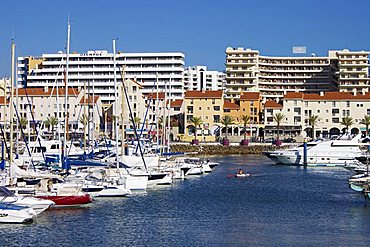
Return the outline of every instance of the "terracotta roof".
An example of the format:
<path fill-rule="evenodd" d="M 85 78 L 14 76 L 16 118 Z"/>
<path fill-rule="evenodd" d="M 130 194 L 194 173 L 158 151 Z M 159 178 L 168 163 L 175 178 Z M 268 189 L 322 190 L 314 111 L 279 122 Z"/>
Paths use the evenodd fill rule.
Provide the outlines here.
<path fill-rule="evenodd" d="M 322 95 L 316 94 L 306 94 L 302 93 L 288 92 L 284 97 L 284 99 L 293 99 L 314 100 L 329 100 L 327 101 L 334 100 L 370 100 L 370 93 L 353 95 L 352 93 L 346 92 L 326 92 Z"/>
<path fill-rule="evenodd" d="M 258 92 L 242 92 L 242 94 L 240 96 L 240 100 L 259 100 L 260 98 L 260 93 Z"/>
<path fill-rule="evenodd" d="M 301 92 L 287 92 L 284 96 L 284 98 L 289 99 L 289 98 L 294 99 L 302 99 L 303 97 L 303 93 Z"/>
<path fill-rule="evenodd" d="M 206 98 L 204 99 L 213 98 L 222 98 L 223 94 L 223 91 L 221 90 L 213 91 L 209 90 L 211 91 L 186 91 L 185 94 L 185 98 Z"/>
<path fill-rule="evenodd" d="M 4 96 L 2 96 L 4 95 L 0 96 L 0 105 L 4 105 Z M 9 104 L 10 103 L 9 99 L 6 99 L 6 104 Z"/>
<path fill-rule="evenodd" d="M 284 107 L 282 105 L 277 103 L 276 101 L 270 100 L 268 101 L 266 101 L 264 107 L 267 108 L 280 108 Z"/>
<path fill-rule="evenodd" d="M 177 100 L 172 100 L 171 103 L 171 108 L 176 107 L 181 107 L 183 102 L 183 100 L 181 99 L 175 99 Z"/>
<path fill-rule="evenodd" d="M 223 108 L 226 109 L 231 109 L 229 110 L 235 109 L 237 110 L 241 108 L 238 106 L 238 105 L 227 100 L 225 100 L 224 103 Z"/>
<path fill-rule="evenodd" d="M 152 92 L 154 93 L 150 93 L 145 96 L 149 99 L 152 98 L 152 99 L 155 100 L 157 99 L 157 92 Z M 165 96 L 165 93 L 163 92 L 158 92 L 158 99 L 160 100 L 164 100 Z"/>
<path fill-rule="evenodd" d="M 95 105 L 96 104 L 99 98 L 99 96 L 94 96 L 94 101 L 93 102 L 93 97 L 91 96 L 87 97 L 86 100 L 86 104 L 92 104 L 92 101 Z M 84 104 L 85 102 L 84 97 L 82 97 L 79 103 L 82 104 Z"/>
<path fill-rule="evenodd" d="M 50 86 L 46 92 L 44 87 L 41 88 L 22 88 L 18 89 L 18 95 L 21 96 L 50 96 L 53 91 L 53 96 L 56 96 L 57 92 L 56 88 L 52 89 Z M 68 95 L 73 95 L 77 96 L 79 93 L 80 92 L 76 89 L 78 88 L 69 87 L 68 90 Z M 65 94 L 65 89 L 63 88 L 59 88 L 58 92 L 60 97 L 63 97 Z"/>

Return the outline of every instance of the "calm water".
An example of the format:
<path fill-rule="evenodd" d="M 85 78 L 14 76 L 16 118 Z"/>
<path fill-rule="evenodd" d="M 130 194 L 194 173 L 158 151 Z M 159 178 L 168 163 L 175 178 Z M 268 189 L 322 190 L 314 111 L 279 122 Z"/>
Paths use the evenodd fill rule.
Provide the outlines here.
<path fill-rule="evenodd" d="M 135 195 L 129 198 L 96 200 L 91 207 L 83 209 L 48 211 L 38 217 L 36 222 L 30 225 L 0 225 L 0 246 L 370 246 L 370 203 L 367 207 L 363 198 L 349 189 L 347 183 L 349 172 L 341 169 L 310 168 L 306 170 L 302 168 L 279 166 L 274 165 L 262 156 L 230 156 L 228 157 L 213 157 L 212 160 L 222 163 L 213 173 L 180 181 L 176 181 L 173 185 Z M 240 168 L 255 175 L 251 178 L 239 178 L 229 177 Z"/>

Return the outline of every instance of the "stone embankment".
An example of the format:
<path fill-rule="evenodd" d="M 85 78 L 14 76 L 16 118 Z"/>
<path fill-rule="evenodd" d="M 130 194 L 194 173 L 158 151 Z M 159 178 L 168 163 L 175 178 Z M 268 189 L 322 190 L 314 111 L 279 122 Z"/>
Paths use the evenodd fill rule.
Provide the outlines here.
<path fill-rule="evenodd" d="M 227 146 L 217 145 L 202 145 L 196 146 L 198 145 L 180 144 L 174 144 L 170 146 L 172 152 L 198 152 L 198 154 L 217 155 L 232 155 L 255 154 L 260 154 L 265 151 L 270 151 L 280 149 L 285 149 L 291 147 L 291 145 L 286 145 L 277 147 L 277 146 L 269 144 L 261 145 L 238 146 L 236 145 Z"/>

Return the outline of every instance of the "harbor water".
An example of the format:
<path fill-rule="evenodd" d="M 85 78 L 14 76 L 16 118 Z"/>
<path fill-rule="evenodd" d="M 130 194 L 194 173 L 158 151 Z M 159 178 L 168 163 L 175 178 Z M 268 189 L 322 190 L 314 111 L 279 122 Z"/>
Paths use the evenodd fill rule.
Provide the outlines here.
<path fill-rule="evenodd" d="M 370 207 L 359 193 L 352 192 L 348 186 L 349 171 L 339 168 L 301 168 L 275 165 L 262 155 L 248 155 L 244 156 L 210 157 L 210 161 L 221 162 L 212 172 L 208 174 L 175 181 L 172 185 L 163 186 L 124 198 L 97 199 L 92 205 L 86 208 L 49 210 L 40 215 L 32 225 L 0 225 L 0 246 L 370 246 Z M 233 176 L 240 168 L 254 176 L 247 178 L 237 178 Z"/>

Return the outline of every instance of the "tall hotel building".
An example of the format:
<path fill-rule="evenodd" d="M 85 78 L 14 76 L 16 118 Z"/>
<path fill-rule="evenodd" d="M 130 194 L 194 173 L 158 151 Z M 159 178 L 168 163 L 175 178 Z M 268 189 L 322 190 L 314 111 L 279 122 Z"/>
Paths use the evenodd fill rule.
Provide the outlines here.
<path fill-rule="evenodd" d="M 190 66 L 185 68 L 184 75 L 184 87 L 185 91 L 202 91 L 211 90 L 215 91 L 219 90 L 223 90 L 225 85 L 226 79 L 226 74 L 222 72 L 216 71 L 209 71 L 206 66 Z"/>
<path fill-rule="evenodd" d="M 286 93 L 291 92 L 317 93 L 331 91 L 345 91 L 355 93 L 364 93 L 369 91 L 368 52 L 352 52 L 347 50 L 339 51 L 329 51 L 329 56 L 325 57 L 310 56 L 282 57 L 263 56 L 256 50 L 230 47 L 226 49 L 226 98 L 236 101 L 240 98 L 240 94 L 245 91 L 249 91 L 260 92 L 262 97 L 263 101 L 270 100 L 280 101 Z"/>
<path fill-rule="evenodd" d="M 171 93 L 173 98 L 181 98 L 184 94 L 183 78 L 184 68 L 184 54 L 180 52 L 146 53 L 123 53 L 119 52 L 116 54 L 117 68 L 116 73 L 117 83 L 122 83 L 121 75 L 122 67 L 125 66 L 125 73 L 126 79 L 133 79 L 143 85 L 143 94 L 148 94 L 156 90 L 158 77 L 158 83 L 159 91 L 163 91 L 167 88 L 171 87 Z M 90 90 L 93 86 L 95 95 L 100 96 L 103 104 L 111 104 L 114 100 L 114 68 L 113 53 L 109 53 L 104 50 L 98 50 L 85 53 L 80 53 L 72 52 L 69 57 L 69 71 L 68 76 L 69 86 L 78 87 L 83 88 L 85 82 Z M 18 57 L 18 82 L 29 87 L 39 87 L 52 86 L 58 84 L 60 87 L 64 87 L 64 72 L 66 64 L 66 54 L 62 52 L 54 54 L 44 54 L 40 57 Z"/>

